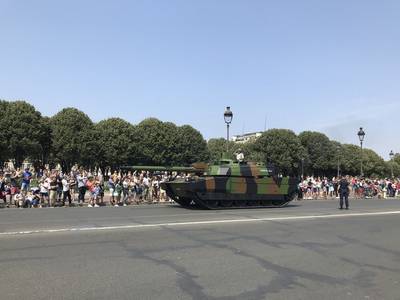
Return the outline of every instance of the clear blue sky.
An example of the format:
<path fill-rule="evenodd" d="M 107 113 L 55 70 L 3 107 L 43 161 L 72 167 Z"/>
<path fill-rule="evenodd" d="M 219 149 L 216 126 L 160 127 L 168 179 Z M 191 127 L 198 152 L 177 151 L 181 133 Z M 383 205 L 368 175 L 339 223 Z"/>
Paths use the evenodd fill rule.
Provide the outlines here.
<path fill-rule="evenodd" d="M 180 124 L 190 124 L 202 132 L 205 138 L 225 136 L 225 127 L 222 116 L 225 106 L 230 105 L 234 113 L 232 134 L 262 130 L 267 116 L 267 128 L 289 128 L 297 132 L 308 130 L 322 131 L 331 138 L 350 143 L 359 143 L 356 134 L 359 126 L 364 126 L 366 131 L 365 144 L 386 158 L 391 149 L 400 153 L 399 124 L 400 104 L 400 1 L 341 0 L 329 1 L 268 1 L 176 0 L 142 1 L 37 1 L 0 0 L 0 98 L 8 100 L 26 99 L 45 115 L 51 116 L 64 107 L 71 106 L 81 109 L 95 121 L 114 116 L 121 117 L 135 124 L 150 116 Z"/>

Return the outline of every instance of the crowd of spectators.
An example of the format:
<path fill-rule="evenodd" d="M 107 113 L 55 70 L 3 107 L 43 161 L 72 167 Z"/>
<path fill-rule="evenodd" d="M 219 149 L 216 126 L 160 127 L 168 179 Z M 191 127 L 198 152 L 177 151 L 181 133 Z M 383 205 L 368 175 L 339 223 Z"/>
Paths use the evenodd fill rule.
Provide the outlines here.
<path fill-rule="evenodd" d="M 166 173 L 151 173 L 146 171 L 138 172 L 115 172 L 104 175 L 100 170 L 96 171 L 91 171 L 82 169 L 74 168 L 68 173 L 64 173 L 59 170 L 40 169 L 36 172 L 28 168 L 22 170 L 18 168 L 14 170 L 6 169 L 0 171 L 0 205 L 8 207 L 17 207 L 21 208 L 34 207 L 47 207 L 80 206 L 97 207 L 109 205 L 116 207 L 145 203 L 172 202 L 161 188 L 160 183 L 163 181 L 168 180 L 170 175 Z"/>
<path fill-rule="evenodd" d="M 375 197 L 384 199 L 390 197 L 400 197 L 400 179 L 380 179 L 374 178 L 374 179 L 355 177 L 347 177 L 350 184 L 350 197 L 358 199 L 365 198 L 371 198 Z M 305 177 L 302 182 L 300 182 L 299 186 L 303 193 L 303 199 L 320 199 L 339 198 L 338 189 L 340 178 L 314 177 Z"/>
<path fill-rule="evenodd" d="M 0 206 L 25 208 L 30 207 L 49 207 L 80 206 L 97 207 L 109 205 L 115 207 L 146 203 L 173 202 L 161 187 L 159 183 L 169 180 L 172 174 L 166 173 L 153 173 L 146 171 L 136 172 L 104 172 L 105 176 L 100 170 L 93 171 L 75 167 L 70 172 L 64 173 L 58 170 L 41 169 L 37 171 L 27 168 L 23 170 L 19 169 L 8 169 L 0 170 Z M 379 198 L 400 197 L 400 179 L 373 179 L 354 177 L 347 177 L 350 184 L 350 197 L 358 199 L 375 197 Z M 338 185 L 340 178 L 304 177 L 299 184 L 304 199 L 327 199 L 338 198 Z"/>

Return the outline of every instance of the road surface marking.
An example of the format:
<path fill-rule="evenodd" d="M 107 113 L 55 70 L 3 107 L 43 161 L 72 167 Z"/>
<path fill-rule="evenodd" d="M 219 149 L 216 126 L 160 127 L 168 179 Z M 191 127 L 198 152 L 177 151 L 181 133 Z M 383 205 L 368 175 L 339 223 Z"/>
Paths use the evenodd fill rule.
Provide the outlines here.
<path fill-rule="evenodd" d="M 162 227 L 182 226 L 199 225 L 225 224 L 230 223 L 249 223 L 253 222 L 276 221 L 308 220 L 320 219 L 339 218 L 366 216 L 374 216 L 395 215 L 400 214 L 400 211 L 385 211 L 381 212 L 361 213 L 327 214 L 329 215 L 309 215 L 303 216 L 281 217 L 255 218 L 245 219 L 231 219 L 217 220 L 199 221 L 177 222 L 146 224 L 135 224 L 111 226 L 89 227 L 77 227 L 53 229 L 43 229 L 24 231 L 4 232 L 0 232 L 0 236 L 20 235 L 24 235 L 42 233 L 50 233 L 73 232 L 96 231 L 127 229 L 157 228 Z"/>

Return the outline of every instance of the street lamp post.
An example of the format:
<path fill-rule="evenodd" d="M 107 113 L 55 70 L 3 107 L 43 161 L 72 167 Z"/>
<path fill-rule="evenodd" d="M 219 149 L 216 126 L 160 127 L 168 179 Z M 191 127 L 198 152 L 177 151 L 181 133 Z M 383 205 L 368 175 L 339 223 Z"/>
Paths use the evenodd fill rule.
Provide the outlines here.
<path fill-rule="evenodd" d="M 233 114 L 228 105 L 224 113 L 224 118 L 225 122 L 227 125 L 227 153 L 229 150 L 229 128 L 233 118 Z"/>
<path fill-rule="evenodd" d="M 389 154 L 391 162 L 391 178 L 394 178 L 393 165 L 394 153 L 392 149 L 391 152 Z"/>
<path fill-rule="evenodd" d="M 336 151 L 337 149 L 337 178 L 339 178 L 340 174 L 340 152 L 341 148 L 338 144 Z"/>
<path fill-rule="evenodd" d="M 362 127 L 360 127 L 360 129 L 357 134 L 359 138 L 360 142 L 361 150 L 361 170 L 360 175 L 363 176 L 363 143 L 365 135 L 365 132 L 364 132 Z"/>

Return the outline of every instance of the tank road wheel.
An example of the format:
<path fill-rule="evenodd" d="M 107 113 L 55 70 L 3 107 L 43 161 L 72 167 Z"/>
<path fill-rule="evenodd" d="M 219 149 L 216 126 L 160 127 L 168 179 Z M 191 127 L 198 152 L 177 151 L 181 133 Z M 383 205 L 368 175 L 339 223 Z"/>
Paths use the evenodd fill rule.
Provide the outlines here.
<path fill-rule="evenodd" d="M 272 205 L 272 201 L 270 200 L 263 200 L 261 201 L 262 205 L 262 206 L 267 207 L 273 206 Z"/>
<path fill-rule="evenodd" d="M 247 206 L 252 207 L 257 207 L 262 205 L 262 202 L 259 200 L 248 200 L 247 202 Z"/>
<path fill-rule="evenodd" d="M 227 207 L 232 207 L 233 203 L 233 201 L 231 200 L 222 200 L 221 202 L 220 200 L 220 204 L 222 207 L 229 208 Z"/>
<path fill-rule="evenodd" d="M 284 207 L 288 205 L 291 201 L 296 201 L 298 200 L 299 194 L 296 192 L 292 194 L 285 197 L 285 201 L 279 205 L 281 206 L 279 207 Z"/>
<path fill-rule="evenodd" d="M 206 202 L 207 206 L 213 209 L 216 208 L 218 208 L 219 204 L 219 201 L 217 200 L 207 200 Z"/>
<path fill-rule="evenodd" d="M 295 193 L 289 197 L 288 200 L 291 201 L 298 201 L 299 199 L 299 194 L 297 193 Z"/>
<path fill-rule="evenodd" d="M 247 205 L 247 200 L 235 200 L 234 203 L 235 207 L 246 207 Z"/>
<path fill-rule="evenodd" d="M 189 208 L 188 207 L 190 206 L 191 200 L 186 198 L 182 198 L 177 197 L 173 198 L 174 201 L 183 207 Z"/>
<path fill-rule="evenodd" d="M 272 200 L 271 204 L 273 205 L 271 206 L 278 207 L 282 206 L 283 203 L 286 203 L 286 201 L 278 200 Z"/>

